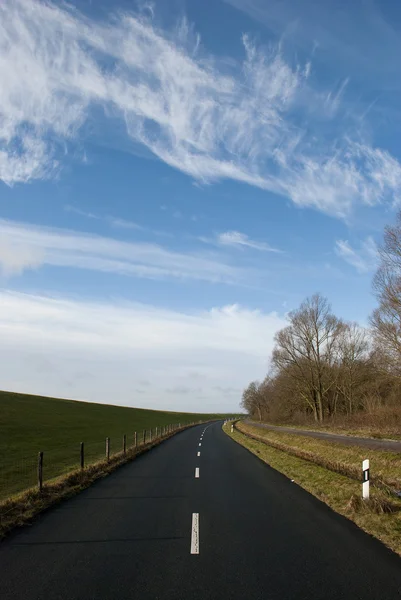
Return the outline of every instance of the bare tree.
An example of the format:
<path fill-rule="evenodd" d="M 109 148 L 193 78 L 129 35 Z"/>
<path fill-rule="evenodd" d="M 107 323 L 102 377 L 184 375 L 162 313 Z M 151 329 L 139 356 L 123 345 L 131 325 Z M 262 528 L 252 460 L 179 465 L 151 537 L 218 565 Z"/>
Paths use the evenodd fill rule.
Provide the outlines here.
<path fill-rule="evenodd" d="M 362 398 L 361 394 L 359 393 L 360 389 L 367 377 L 369 341 L 366 330 L 361 327 L 356 323 L 351 323 L 345 325 L 338 337 L 337 342 L 339 365 L 339 370 L 337 384 L 337 391 L 341 396 L 344 403 L 345 410 L 348 414 L 352 414 L 358 407 L 358 403 Z"/>
<path fill-rule="evenodd" d="M 376 345 L 382 356 L 387 359 L 387 366 L 392 370 L 394 374 L 401 375 L 401 211 L 397 216 L 396 224 L 385 229 L 383 246 L 379 249 L 380 264 L 373 282 L 373 286 L 379 301 L 379 306 L 373 313 L 370 320 Z"/>
<path fill-rule="evenodd" d="M 336 343 L 339 335 L 343 328 L 343 323 L 331 311 L 331 307 L 327 300 L 318 293 L 303 302 L 298 310 L 291 312 L 289 316 L 290 325 L 276 334 L 275 338 L 276 346 L 273 353 L 273 364 L 279 369 L 291 368 L 289 372 L 295 381 L 300 393 L 312 411 L 316 421 L 322 422 L 327 402 L 327 396 L 329 391 L 336 383 L 333 366 L 335 362 L 337 348 Z"/>
<path fill-rule="evenodd" d="M 259 390 L 260 384 L 256 381 L 252 381 L 248 386 L 243 392 L 241 405 L 247 412 L 252 417 L 257 414 L 260 422 L 262 419 L 262 398 Z"/>

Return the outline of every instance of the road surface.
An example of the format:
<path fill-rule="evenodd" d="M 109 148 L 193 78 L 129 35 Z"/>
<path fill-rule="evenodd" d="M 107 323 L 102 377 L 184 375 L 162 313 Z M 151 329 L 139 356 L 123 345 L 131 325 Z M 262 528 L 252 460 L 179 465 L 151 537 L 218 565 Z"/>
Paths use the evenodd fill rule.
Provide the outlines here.
<path fill-rule="evenodd" d="M 128 599 L 221 600 L 399 600 L 401 592 L 401 560 L 383 546 L 237 444 L 222 432 L 220 422 L 207 426 L 198 426 L 184 431 L 105 478 L 80 494 L 42 515 L 31 526 L 17 531 L 0 544 L 0 600 L 124 600 Z"/>
<path fill-rule="evenodd" d="M 377 450 L 382 450 L 396 452 L 401 452 L 401 441 L 382 439 L 360 437 L 317 431 L 294 428 L 282 426 L 277 426 L 264 423 L 260 423 L 253 421 L 247 420 L 244 422 L 255 427 L 267 429 L 274 431 L 299 435 L 321 439 L 338 443 L 345 445 L 355 446 L 355 445 Z"/>

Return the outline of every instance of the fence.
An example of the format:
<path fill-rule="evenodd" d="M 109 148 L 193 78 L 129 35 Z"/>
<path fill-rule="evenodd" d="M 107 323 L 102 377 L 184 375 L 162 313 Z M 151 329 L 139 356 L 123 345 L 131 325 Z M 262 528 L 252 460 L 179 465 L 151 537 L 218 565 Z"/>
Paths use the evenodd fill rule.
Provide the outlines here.
<path fill-rule="evenodd" d="M 128 452 L 134 452 L 136 448 L 140 448 L 167 437 L 185 427 L 196 424 L 192 422 L 184 424 L 173 424 L 132 432 L 132 434 L 123 434 L 119 437 L 107 438 L 98 442 L 83 442 L 52 449 L 45 448 L 38 453 L 31 456 L 3 455 L 0 467 L 0 502 L 8 498 L 31 488 L 41 489 L 45 483 L 78 469 L 83 469 L 102 460 L 109 460 L 118 454 L 122 455 Z"/>

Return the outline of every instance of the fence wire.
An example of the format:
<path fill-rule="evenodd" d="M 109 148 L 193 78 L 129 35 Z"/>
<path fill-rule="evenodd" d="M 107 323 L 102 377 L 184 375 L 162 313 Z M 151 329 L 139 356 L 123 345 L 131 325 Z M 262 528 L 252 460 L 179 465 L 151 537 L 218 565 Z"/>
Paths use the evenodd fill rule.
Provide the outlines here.
<path fill-rule="evenodd" d="M 18 456 L 13 452 L 10 456 L 5 455 L 0 462 L 0 502 L 27 490 L 38 487 L 38 454 L 27 456 Z M 81 468 L 81 443 L 77 443 L 66 446 L 55 448 L 43 448 L 43 484 Z M 159 427 L 126 434 L 126 452 L 131 452 L 167 435 L 179 429 L 179 425 L 167 425 Z M 107 459 L 106 450 L 106 439 L 95 442 L 84 442 L 83 450 L 84 454 L 84 468 Z M 124 437 L 122 433 L 121 436 L 109 438 L 109 454 L 110 458 L 123 451 L 124 445 Z M 188 422 L 185 426 L 192 425 Z"/>

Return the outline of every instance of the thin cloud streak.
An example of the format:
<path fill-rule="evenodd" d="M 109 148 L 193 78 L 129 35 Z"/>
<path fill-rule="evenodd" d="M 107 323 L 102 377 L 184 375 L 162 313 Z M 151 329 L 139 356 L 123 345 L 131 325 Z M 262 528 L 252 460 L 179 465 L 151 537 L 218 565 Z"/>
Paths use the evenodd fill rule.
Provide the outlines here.
<path fill-rule="evenodd" d="M 264 242 L 258 242 L 249 238 L 245 233 L 241 233 L 238 231 L 227 231 L 224 233 L 220 233 L 218 236 L 218 242 L 224 246 L 244 246 L 248 248 L 252 248 L 254 250 L 261 250 L 264 252 L 273 252 L 280 253 L 283 251 L 276 249 L 278 248 L 273 248 Z"/>
<path fill-rule="evenodd" d="M 37 267 L 42 264 L 60 267 L 70 267 L 107 272 L 152 279 L 162 279 L 166 278 L 198 280 L 243 285 L 248 276 L 245 272 L 220 258 L 191 253 L 186 254 L 170 250 L 158 244 L 120 241 L 112 238 L 80 233 L 63 229 L 42 227 L 0 219 L 0 238 L 8 242 L 0 244 L 0 264 L 8 274 L 21 272 L 26 268 Z"/>
<path fill-rule="evenodd" d="M 339 217 L 346 217 L 357 204 L 394 203 L 400 198 L 401 166 L 388 152 L 365 143 L 363 139 L 349 139 L 346 135 L 347 127 L 339 122 L 337 138 L 327 138 L 313 127 L 301 128 L 302 99 L 309 85 L 310 64 L 292 66 L 285 61 L 279 49 L 259 49 L 249 36 L 243 35 L 244 61 L 228 72 L 219 68 L 217 61 L 202 50 L 198 39 L 191 46 L 189 28 L 185 21 L 174 35 L 158 30 L 151 21 L 134 14 L 124 14 L 103 22 L 91 22 L 78 12 L 35 0 L 6 0 L 0 7 L 0 139 L 4 147 L 0 152 L 0 178 L 9 185 L 52 176 L 59 171 L 62 158 L 59 147 L 79 139 L 79 131 L 94 106 L 104 107 L 106 114 L 124 120 L 128 136 L 145 147 L 167 164 L 204 183 L 227 179 L 243 182 L 291 199 L 297 205 L 311 207 Z M 345 90 L 344 82 L 331 103 L 330 113 L 335 112 Z M 313 119 L 309 106 L 308 119 Z M 322 100 L 315 94 L 316 104 Z"/>
<path fill-rule="evenodd" d="M 336 240 L 335 250 L 336 254 L 356 269 L 359 273 L 364 274 L 372 271 L 377 267 L 378 261 L 378 251 L 377 246 L 372 237 L 367 237 L 361 244 L 359 249 L 353 248 L 347 240 Z"/>
<path fill-rule="evenodd" d="M 203 236 L 196 238 L 203 243 L 217 246 L 221 246 L 243 248 L 249 248 L 255 250 L 276 253 L 283 253 L 283 251 L 272 247 L 265 242 L 253 240 L 246 234 L 236 231 L 229 231 L 225 232 L 222 232 L 210 238 Z"/>
<path fill-rule="evenodd" d="M 107 215 L 102 215 L 87 211 L 81 209 L 72 205 L 65 205 L 64 210 L 71 213 L 76 214 L 85 218 L 98 221 L 105 222 L 113 228 L 125 230 L 135 230 L 150 233 L 157 236 L 168 237 L 173 237 L 171 233 L 157 230 L 146 227 L 135 222 L 118 217 Z"/>

